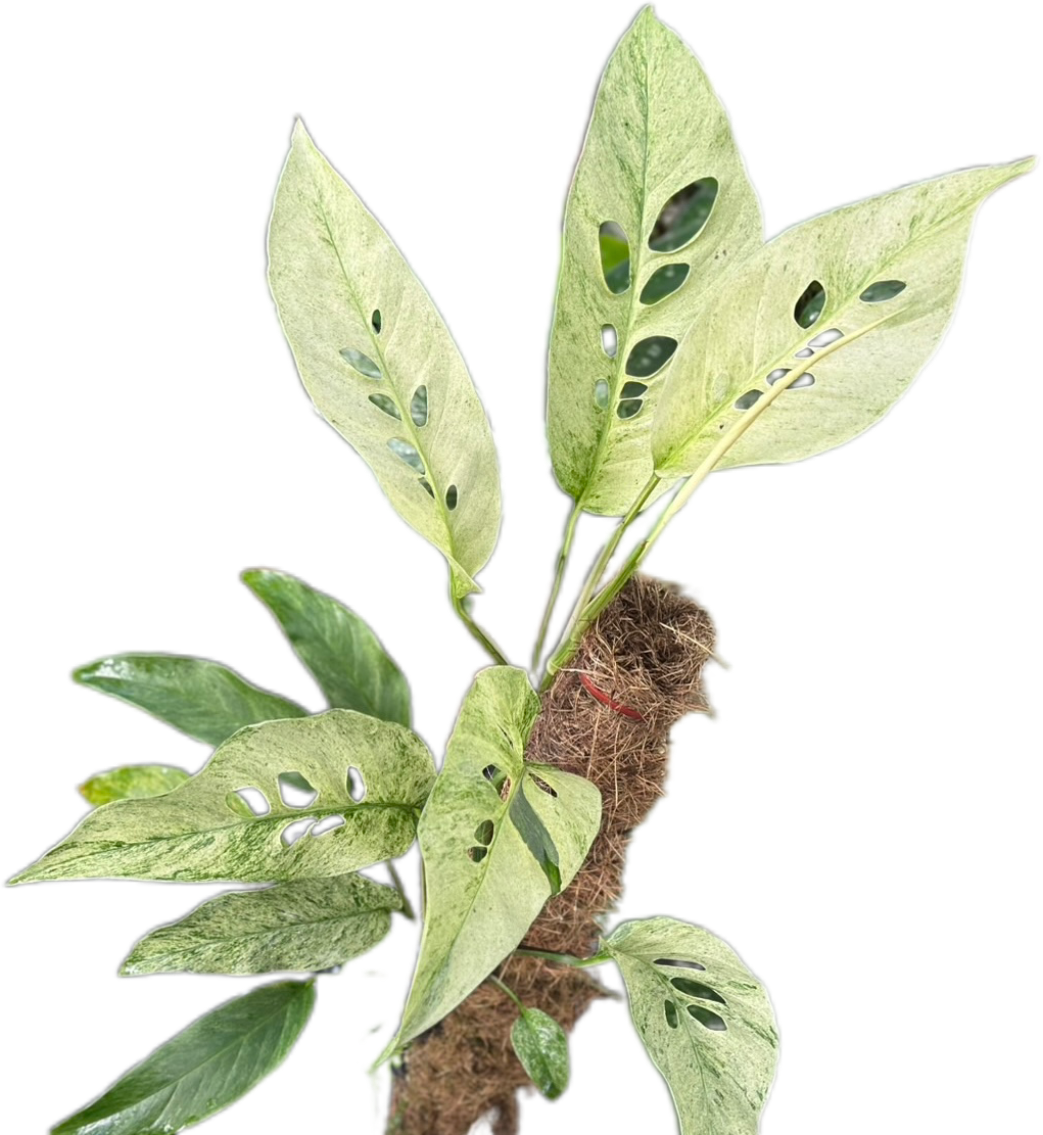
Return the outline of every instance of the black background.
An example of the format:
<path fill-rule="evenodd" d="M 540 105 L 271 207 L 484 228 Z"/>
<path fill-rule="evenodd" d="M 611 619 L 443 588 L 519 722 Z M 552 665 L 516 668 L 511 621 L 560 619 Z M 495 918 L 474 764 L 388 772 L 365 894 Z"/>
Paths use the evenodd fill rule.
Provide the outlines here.
<path fill-rule="evenodd" d="M 313 29 L 270 44 L 261 80 L 242 60 L 228 62 L 245 93 L 208 99 L 209 68 L 179 110 L 128 108 L 115 146 L 85 119 L 55 126 L 49 162 L 80 154 L 83 244 L 55 249 L 78 263 L 76 288 L 55 289 L 68 310 L 67 327 L 42 331 L 34 399 L 48 425 L 19 474 L 12 519 L 31 574 L 24 581 L 28 672 L 25 687 L 34 717 L 16 754 L 32 783 L 31 802 L 8 827 L 10 872 L 66 830 L 83 810 L 71 789 L 81 775 L 124 759 L 201 761 L 203 751 L 142 717 L 66 686 L 64 672 L 78 660 L 116 648 L 163 648 L 219 658 L 259 683 L 318 709 L 319 697 L 235 576 L 244 565 L 269 564 L 300 574 L 368 615 L 413 681 L 419 729 L 439 748 L 464 681 L 480 659 L 445 611 L 438 560 L 391 517 L 348 450 L 307 411 L 252 270 L 272 182 L 295 110 L 417 266 L 461 341 L 504 447 L 508 520 L 478 613 L 522 662 L 565 508 L 542 467 L 537 428 L 541 331 L 552 269 L 554 220 L 601 58 L 630 11 L 605 6 L 575 22 L 539 15 L 511 26 L 467 10 L 423 11 L 396 28 L 392 10 L 359 14 L 341 35 Z M 699 586 L 719 617 L 735 674 L 713 676 L 721 728 L 697 720 L 681 729 L 673 796 L 633 852 L 630 911 L 670 910 L 722 931 L 773 988 L 784 1024 L 821 996 L 807 974 L 810 943 L 830 939 L 836 966 L 859 947 L 858 913 L 885 895 L 876 846 L 885 815 L 887 872 L 900 860 L 903 803 L 880 780 L 905 774 L 924 797 L 944 742 L 928 723 L 968 710 L 943 673 L 968 632 L 956 609 L 989 573 L 1001 522 L 984 502 L 1001 491 L 999 458 L 963 464 L 1001 417 L 997 347 L 1029 324 L 1029 281 L 1020 266 L 1040 184 L 1027 181 L 987 204 L 975 243 L 964 306 L 938 361 L 884 425 L 848 450 L 802 467 L 723 474 L 710 482 L 650 565 Z M 698 8 L 664 2 L 660 10 L 703 54 L 735 118 L 773 229 L 805 213 L 921 174 L 1024 154 L 1041 140 L 1028 124 L 1029 82 L 1005 37 L 975 28 L 973 48 L 940 50 L 931 37 L 868 18 L 855 36 L 737 18 L 706 26 Z M 111 973 L 134 936 L 206 892 L 129 884 L 78 884 L 25 889 L 3 895 L 11 972 L 7 1018 L 20 1037 L 12 1076 L 32 1076 L 43 1051 L 55 1081 L 33 1105 L 33 1129 L 80 1103 L 149 1046 L 243 984 L 178 977 L 119 983 Z M 382 987 L 351 974 L 321 986 L 321 1011 L 288 1071 L 214 1129 L 313 1122 L 361 1133 L 369 1127 L 358 1036 L 373 1017 L 392 1019 L 412 940 L 404 927 L 376 960 L 393 975 Z M 529 1130 L 619 1129 L 621 1107 L 639 1104 L 642 1130 L 668 1130 L 668 1108 L 616 1009 L 599 1006 L 575 1043 L 575 1087 L 555 1111 L 531 1103 Z M 569 591 L 593 553 L 603 525 L 588 518 Z M 764 1117 L 768 1133 L 783 1123 L 781 1089 Z"/>

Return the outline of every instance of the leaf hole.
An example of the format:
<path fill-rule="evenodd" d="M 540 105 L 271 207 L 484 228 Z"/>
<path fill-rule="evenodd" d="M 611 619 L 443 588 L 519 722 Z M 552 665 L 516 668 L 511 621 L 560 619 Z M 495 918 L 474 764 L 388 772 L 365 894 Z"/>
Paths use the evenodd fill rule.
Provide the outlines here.
<path fill-rule="evenodd" d="M 617 415 L 620 419 L 625 420 L 636 417 L 640 412 L 644 403 L 639 399 L 629 399 L 620 402 L 617 408 Z"/>
<path fill-rule="evenodd" d="M 645 305 L 652 305 L 661 301 L 679 289 L 686 280 L 690 272 L 690 266 L 683 263 L 661 266 L 651 275 L 640 293 L 640 302 Z"/>
<path fill-rule="evenodd" d="M 604 379 L 598 379 L 594 385 L 594 401 L 597 408 L 603 410 L 608 407 L 610 399 L 610 385 L 608 381 Z"/>
<path fill-rule="evenodd" d="M 477 843 L 487 847 L 491 844 L 493 839 L 495 828 L 492 820 L 486 819 L 479 824 L 475 830 L 474 837 Z"/>
<path fill-rule="evenodd" d="M 458 487 L 454 484 L 450 484 L 446 490 L 445 499 L 446 506 L 448 510 L 452 511 L 456 509 L 458 502 Z"/>
<path fill-rule="evenodd" d="M 435 495 L 434 490 L 430 484 L 424 477 L 419 480 L 420 485 L 433 499 Z"/>
<path fill-rule="evenodd" d="M 860 300 L 867 303 L 873 303 L 884 302 L 893 298 L 905 290 L 906 286 L 905 282 L 896 280 L 886 280 L 875 282 L 867 287 L 859 296 Z"/>
<path fill-rule="evenodd" d="M 608 289 L 615 294 L 622 294 L 630 287 L 630 262 L 629 241 L 622 227 L 615 222 L 605 221 L 599 227 L 599 249 L 603 276 Z"/>
<path fill-rule="evenodd" d="M 382 327 L 382 317 L 379 309 L 374 309 L 371 318 L 371 324 L 375 333 L 380 334 Z"/>
<path fill-rule="evenodd" d="M 788 374 L 790 373 L 790 368 L 777 368 L 768 375 L 766 380 L 769 385 L 773 385 Z"/>
<path fill-rule="evenodd" d="M 422 427 L 426 425 L 428 420 L 428 389 L 426 385 L 420 385 L 413 394 L 410 406 L 410 415 L 416 427 Z"/>
<path fill-rule="evenodd" d="M 339 351 L 342 358 L 357 372 L 365 377 L 376 380 L 381 380 L 383 376 L 377 364 L 365 354 L 351 348 L 344 348 Z"/>
<path fill-rule="evenodd" d="M 313 818 L 306 818 L 293 821 L 284 828 L 281 833 L 281 840 L 286 847 L 292 847 L 298 840 L 304 836 L 315 822 Z"/>
<path fill-rule="evenodd" d="M 717 1014 L 700 1005 L 687 1005 L 687 1012 L 708 1030 L 722 1032 L 727 1031 L 727 1026 L 724 1020 Z"/>
<path fill-rule="evenodd" d="M 470 859 L 475 863 L 479 863 L 485 858 L 488 853 L 488 848 L 481 846 L 473 846 L 468 849 L 467 854 Z"/>
<path fill-rule="evenodd" d="M 825 290 L 822 284 L 817 280 L 813 280 L 797 300 L 794 309 L 794 317 L 799 326 L 803 328 L 810 328 L 817 320 L 821 314 L 825 304 Z"/>
<path fill-rule="evenodd" d="M 647 378 L 657 373 L 669 362 L 677 348 L 677 339 L 665 336 L 651 336 L 640 341 L 634 345 L 627 360 L 625 371 L 627 375 L 637 378 Z"/>
<path fill-rule="evenodd" d="M 734 408 L 741 411 L 744 411 L 752 407 L 762 396 L 762 391 L 753 389 L 746 392 L 737 399 L 734 404 Z"/>
<path fill-rule="evenodd" d="M 531 773 L 530 778 L 536 787 L 552 797 L 557 798 L 558 794 L 556 790 L 549 784 L 541 778 Z"/>
<path fill-rule="evenodd" d="M 647 384 L 637 381 L 628 381 L 624 383 L 621 393 L 622 399 L 637 398 L 642 397 L 648 389 Z"/>
<path fill-rule="evenodd" d="M 726 1006 L 727 1002 L 717 991 L 706 985 L 687 978 L 678 977 L 671 979 L 671 984 L 681 992 L 693 997 L 715 1002 Z"/>
<path fill-rule="evenodd" d="M 319 821 L 311 828 L 311 837 L 318 837 L 345 825 L 346 821 L 343 815 L 336 814 L 331 816 L 326 817 Z"/>
<path fill-rule="evenodd" d="M 693 961 L 681 959 L 664 959 L 656 959 L 654 964 L 660 966 L 690 969 L 700 971 L 705 971 L 705 966 Z"/>
<path fill-rule="evenodd" d="M 601 328 L 601 341 L 604 352 L 608 357 L 613 358 L 617 355 L 618 344 L 616 328 L 608 323 Z"/>
<path fill-rule="evenodd" d="M 809 342 L 808 347 L 816 349 L 820 349 L 832 343 L 837 341 L 843 337 L 843 332 L 836 328 L 831 328 L 819 334 Z"/>
<path fill-rule="evenodd" d="M 708 177 L 691 183 L 671 196 L 661 210 L 649 238 L 649 246 L 653 251 L 674 252 L 689 244 L 704 228 L 711 214 L 718 194 L 719 184 L 716 178 Z"/>
<path fill-rule="evenodd" d="M 284 804 L 288 807 L 300 809 L 310 806 L 316 799 L 318 795 L 317 791 L 300 772 L 284 772 L 278 776 L 279 793 Z"/>
<path fill-rule="evenodd" d="M 390 438 L 387 443 L 388 448 L 407 465 L 416 472 L 422 475 L 425 473 L 425 466 L 416 448 L 405 440 L 397 438 Z"/>
<path fill-rule="evenodd" d="M 664 1003 L 664 1013 L 667 1024 L 672 1029 L 678 1028 L 678 1015 L 677 1008 L 674 1002 L 667 999 Z"/>
<path fill-rule="evenodd" d="M 814 355 L 814 351 L 810 346 L 802 349 L 795 353 L 794 357 L 800 359 L 806 359 L 811 357 Z"/>
<path fill-rule="evenodd" d="M 241 805 L 245 805 L 251 814 L 255 816 L 264 816 L 269 814 L 271 809 L 267 798 L 261 790 L 255 787 L 246 787 L 229 794 L 229 806 L 234 811 L 241 811 Z M 236 796 L 241 803 L 238 807 L 230 800 Z"/>
<path fill-rule="evenodd" d="M 788 389 L 790 390 L 806 388 L 815 384 L 815 378 L 813 374 L 809 372 L 805 372 L 790 385 Z"/>
<path fill-rule="evenodd" d="M 364 780 L 361 773 L 357 767 L 352 766 L 347 769 L 346 784 L 347 792 L 350 798 L 356 803 L 360 803 L 365 798 L 367 790 Z"/>
<path fill-rule="evenodd" d="M 369 400 L 382 411 L 397 420 L 401 420 L 401 415 L 395 403 L 390 397 L 377 393 L 369 395 Z"/>

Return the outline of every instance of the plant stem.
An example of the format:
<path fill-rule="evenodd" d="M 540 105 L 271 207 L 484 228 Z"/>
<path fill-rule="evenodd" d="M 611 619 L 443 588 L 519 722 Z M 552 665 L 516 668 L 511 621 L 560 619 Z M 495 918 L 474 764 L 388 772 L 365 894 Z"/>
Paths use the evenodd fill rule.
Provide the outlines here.
<path fill-rule="evenodd" d="M 516 994 L 510 987 L 494 974 L 490 974 L 487 980 L 502 990 L 517 1006 L 524 1014 L 525 1008 L 523 1003 Z"/>
<path fill-rule="evenodd" d="M 492 640 L 472 618 L 466 608 L 465 601 L 452 594 L 451 599 L 454 609 L 472 635 L 483 647 L 497 665 L 508 665 L 506 658 Z"/>
<path fill-rule="evenodd" d="M 578 519 L 582 513 L 580 501 L 575 501 L 568 519 L 559 553 L 555 575 L 550 595 L 546 605 L 532 657 L 532 671 L 538 670 L 547 633 L 560 591 L 573 542 Z"/>
<path fill-rule="evenodd" d="M 532 957 L 539 958 L 575 968 L 584 968 L 603 964 L 611 959 L 606 955 L 596 955 L 587 959 L 581 959 L 571 955 L 524 948 L 517 948 L 514 952 L 515 956 Z"/>
<path fill-rule="evenodd" d="M 393 861 L 387 860 L 386 866 L 395 888 L 401 897 L 402 903 L 401 914 L 409 920 L 415 920 L 416 915 Z"/>

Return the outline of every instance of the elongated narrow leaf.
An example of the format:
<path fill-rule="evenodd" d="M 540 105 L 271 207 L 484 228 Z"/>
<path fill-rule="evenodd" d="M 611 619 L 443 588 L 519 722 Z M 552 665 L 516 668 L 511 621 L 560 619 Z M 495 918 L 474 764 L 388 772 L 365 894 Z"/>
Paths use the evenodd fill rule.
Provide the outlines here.
<path fill-rule="evenodd" d="M 525 1008 L 512 1028 L 511 1039 L 515 1052 L 534 1085 L 545 1098 L 552 1100 L 557 1099 L 567 1087 L 569 1078 L 569 1057 L 567 1036 L 559 1023 L 547 1014 L 537 1009 Z"/>
<path fill-rule="evenodd" d="M 681 1135 L 753 1135 L 774 1074 L 779 1044 L 771 1007 L 763 988 L 726 944 L 701 928 L 665 916 L 623 923 L 603 943 L 618 965 L 626 985 L 632 1020 L 644 1046 L 669 1085 L 679 1119 Z"/>
<path fill-rule="evenodd" d="M 391 1048 L 404 1044 L 436 1023 L 465 998 L 520 942 L 555 888 L 546 865 L 551 859 L 561 887 L 567 886 L 583 862 L 600 825 L 601 797 L 596 787 L 584 779 L 541 765 L 527 764 L 522 756 L 540 704 L 523 671 L 508 667 L 492 667 L 479 674 L 467 696 L 448 746 L 445 762 L 420 821 L 419 836 L 425 867 L 427 905 L 417 968 L 398 1037 Z M 523 793 L 532 817 L 542 832 L 538 839 L 521 833 L 512 816 L 512 803 Z"/>
<path fill-rule="evenodd" d="M 935 348 L 951 316 L 957 296 L 967 238 L 975 210 L 989 193 L 1029 168 L 1031 161 L 962 171 L 847 206 L 789 229 L 748 259 L 713 294 L 677 355 L 657 412 L 653 440 L 657 471 L 666 478 L 693 472 L 743 415 L 759 415 L 718 462 L 718 467 L 798 460 L 844 443 L 878 421 L 903 394 Z"/>
<path fill-rule="evenodd" d="M 313 983 L 288 981 L 265 986 L 226 1003 L 202 1017 L 160 1047 L 120 1079 L 98 1100 L 52 1129 L 52 1135 L 169 1135 L 202 1121 L 240 1099 L 284 1060 L 308 1021 L 316 998 Z"/>
<path fill-rule="evenodd" d="M 383 229 L 315 146 L 299 121 L 277 191 L 269 232 L 269 282 L 302 379 L 318 410 L 370 465 L 392 504 L 406 521 L 446 556 L 458 597 L 478 589 L 472 578 L 489 559 L 498 533 L 500 510 L 498 467 L 489 427 L 462 358 L 431 300 Z"/>
<path fill-rule="evenodd" d="M 352 709 L 409 727 L 411 719 L 410 692 L 405 678 L 364 621 L 337 601 L 290 575 L 276 571 L 256 569 L 243 573 L 242 579 L 269 609 L 281 626 L 294 650 L 314 677 L 333 708 Z"/>
<path fill-rule="evenodd" d="M 213 745 L 221 743 L 242 727 L 266 721 L 306 716 L 307 711 L 295 703 L 251 685 L 233 671 L 215 662 L 191 657 L 159 654 L 123 654 L 105 658 L 76 670 L 73 676 L 77 682 L 139 707 L 190 736 Z"/>
<path fill-rule="evenodd" d="M 646 7 L 620 42 L 605 71 L 567 204 L 561 268 L 550 348 L 548 428 L 555 472 L 560 485 L 590 512 L 624 514 L 651 475 L 650 430 L 660 388 L 672 368 L 670 355 L 689 327 L 704 291 L 717 284 L 725 270 L 763 239 L 758 204 L 733 141 L 726 116 L 696 58 Z"/>
<path fill-rule="evenodd" d="M 179 922 L 158 928 L 139 941 L 123 964 L 121 973 L 131 976 L 170 972 L 253 974 L 289 971 L 314 972 L 340 965 L 372 948 L 388 934 L 392 911 L 401 909 L 401 898 L 395 890 L 353 873 L 332 878 L 299 880 L 260 890 L 221 895 L 202 904 Z"/>
<path fill-rule="evenodd" d="M 91 812 L 70 836 L 11 881 L 16 883 L 70 878 L 114 877 L 196 881 L 267 882 L 338 875 L 405 853 L 415 837 L 415 816 L 427 797 L 434 775 L 433 761 L 424 743 L 406 728 L 344 709 L 306 718 L 272 722 L 241 730 L 217 749 L 206 766 L 184 786 L 153 800 L 120 800 Z M 293 772 L 315 789 L 312 801 L 287 786 L 284 774 Z"/>
<path fill-rule="evenodd" d="M 113 769 L 95 775 L 79 786 L 80 793 L 93 807 L 123 799 L 149 798 L 165 794 L 189 781 L 189 774 L 180 768 L 158 765 L 132 765 Z"/>

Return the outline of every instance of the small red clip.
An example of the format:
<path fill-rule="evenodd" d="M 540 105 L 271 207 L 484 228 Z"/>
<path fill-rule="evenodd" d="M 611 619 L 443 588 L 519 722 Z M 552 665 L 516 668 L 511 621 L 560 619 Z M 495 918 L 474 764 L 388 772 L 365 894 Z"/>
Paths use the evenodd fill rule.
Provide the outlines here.
<path fill-rule="evenodd" d="M 580 680 L 585 689 L 598 701 L 622 716 L 635 721 L 644 721 L 642 715 L 637 711 L 616 701 L 596 686 L 586 673 L 581 673 Z"/>

